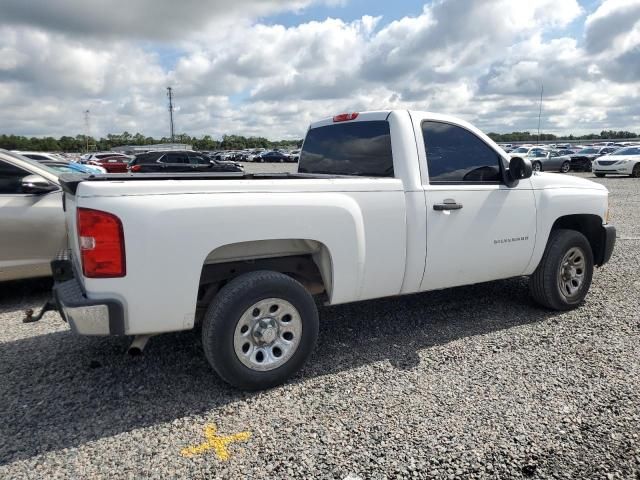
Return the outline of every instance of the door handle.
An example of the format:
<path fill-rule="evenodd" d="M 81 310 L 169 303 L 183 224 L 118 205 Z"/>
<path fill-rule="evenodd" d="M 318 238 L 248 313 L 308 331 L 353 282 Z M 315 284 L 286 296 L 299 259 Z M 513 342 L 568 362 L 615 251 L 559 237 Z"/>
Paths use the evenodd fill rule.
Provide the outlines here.
<path fill-rule="evenodd" d="M 451 199 L 445 199 L 442 203 L 433 205 L 433 209 L 437 211 L 442 211 L 459 210 L 463 208 L 463 205 L 456 202 L 455 200 Z"/>

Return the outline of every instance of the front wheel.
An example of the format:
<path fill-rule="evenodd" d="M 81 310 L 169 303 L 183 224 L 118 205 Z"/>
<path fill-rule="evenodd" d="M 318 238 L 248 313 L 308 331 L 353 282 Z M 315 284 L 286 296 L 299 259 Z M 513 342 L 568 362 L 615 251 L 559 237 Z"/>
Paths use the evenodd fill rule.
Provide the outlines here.
<path fill-rule="evenodd" d="M 568 173 L 570 170 L 570 162 L 568 161 L 566 161 L 562 163 L 560 170 L 563 173 Z"/>
<path fill-rule="evenodd" d="M 542 165 L 540 162 L 536 161 L 532 163 L 532 170 L 535 172 L 541 172 L 542 170 Z"/>
<path fill-rule="evenodd" d="M 603 173 L 595 173 L 595 175 L 596 177 L 601 178 L 605 177 L 605 174 Z"/>
<path fill-rule="evenodd" d="M 530 292 L 535 301 L 545 307 L 556 310 L 569 310 L 575 308 L 581 304 L 586 296 L 591 283 L 594 265 L 592 249 L 586 237 L 580 232 L 573 230 L 560 229 L 552 231 L 542 258 L 536 270 L 530 278 Z"/>
<path fill-rule="evenodd" d="M 255 390 L 269 388 L 284 382 L 302 367 L 314 348 L 318 333 L 318 313 L 313 299 L 304 287 L 294 279 L 281 273 L 269 271 L 258 271 L 242 275 L 234 279 L 222 288 L 210 305 L 203 320 L 202 337 L 206 358 L 221 378 L 235 387 L 246 390 Z"/>
<path fill-rule="evenodd" d="M 640 163 L 638 163 L 634 165 L 632 172 L 630 176 L 633 178 L 640 178 Z"/>
<path fill-rule="evenodd" d="M 592 170 L 592 161 L 588 161 L 585 165 L 584 167 L 584 171 L 587 172 L 591 172 Z"/>

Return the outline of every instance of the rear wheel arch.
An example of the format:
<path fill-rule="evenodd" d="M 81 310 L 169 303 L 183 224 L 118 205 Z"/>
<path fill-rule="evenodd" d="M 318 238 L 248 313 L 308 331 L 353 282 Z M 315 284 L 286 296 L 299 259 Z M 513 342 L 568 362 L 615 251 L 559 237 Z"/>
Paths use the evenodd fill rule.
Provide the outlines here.
<path fill-rule="evenodd" d="M 200 320 L 209 303 L 225 285 L 238 276 L 252 272 L 266 270 L 281 273 L 294 279 L 304 286 L 311 295 L 325 297 L 331 299 L 334 273 L 332 255 L 328 247 L 322 242 L 306 239 L 279 239 L 277 240 L 264 240 L 234 243 L 218 247 L 207 255 L 201 268 L 197 302 L 197 320 Z"/>

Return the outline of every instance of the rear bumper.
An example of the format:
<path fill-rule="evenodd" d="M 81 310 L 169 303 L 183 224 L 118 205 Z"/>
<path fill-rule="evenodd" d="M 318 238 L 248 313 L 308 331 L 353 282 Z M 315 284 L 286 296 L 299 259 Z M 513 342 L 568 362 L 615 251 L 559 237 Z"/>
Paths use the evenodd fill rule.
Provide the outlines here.
<path fill-rule="evenodd" d="M 53 299 L 60 314 L 69 324 L 72 332 L 83 335 L 125 335 L 124 310 L 122 303 L 114 299 L 88 299 L 81 285 L 74 275 L 70 258 L 61 258 L 60 254 L 52 263 L 52 270 L 54 274 Z"/>
<path fill-rule="evenodd" d="M 596 258 L 596 265 L 602 265 L 608 262 L 612 255 L 616 240 L 616 228 L 612 225 L 603 225 L 603 232 L 602 237 L 603 247 L 599 256 L 601 258 Z"/>

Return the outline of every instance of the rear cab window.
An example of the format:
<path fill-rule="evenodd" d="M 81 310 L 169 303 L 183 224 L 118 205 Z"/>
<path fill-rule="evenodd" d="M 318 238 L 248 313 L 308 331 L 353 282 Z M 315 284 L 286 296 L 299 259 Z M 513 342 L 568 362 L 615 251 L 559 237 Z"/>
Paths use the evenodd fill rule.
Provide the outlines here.
<path fill-rule="evenodd" d="M 333 124 L 310 129 L 307 134 L 300 155 L 298 171 L 301 173 L 362 176 L 371 177 L 394 177 L 393 160 L 389 123 L 385 120 L 376 120 Z"/>

